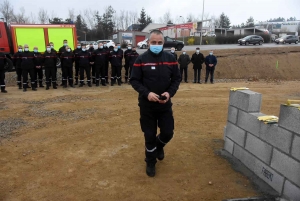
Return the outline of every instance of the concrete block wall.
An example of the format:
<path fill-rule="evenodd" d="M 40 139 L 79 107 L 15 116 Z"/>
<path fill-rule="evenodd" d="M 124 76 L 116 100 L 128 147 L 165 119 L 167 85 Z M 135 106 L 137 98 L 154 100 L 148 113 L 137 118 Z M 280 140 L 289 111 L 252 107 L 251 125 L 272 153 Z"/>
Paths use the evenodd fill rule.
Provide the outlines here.
<path fill-rule="evenodd" d="M 283 105 L 280 106 L 279 124 L 265 124 L 257 119 L 257 117 L 266 115 L 260 112 L 261 108 L 262 94 L 247 90 L 240 90 L 238 91 L 230 91 L 230 96 L 229 100 L 227 124 L 224 128 L 224 149 L 234 157 L 238 159 L 259 177 L 267 183 L 283 197 L 293 201 L 300 201 L 300 110 L 294 107 L 290 107 Z"/>

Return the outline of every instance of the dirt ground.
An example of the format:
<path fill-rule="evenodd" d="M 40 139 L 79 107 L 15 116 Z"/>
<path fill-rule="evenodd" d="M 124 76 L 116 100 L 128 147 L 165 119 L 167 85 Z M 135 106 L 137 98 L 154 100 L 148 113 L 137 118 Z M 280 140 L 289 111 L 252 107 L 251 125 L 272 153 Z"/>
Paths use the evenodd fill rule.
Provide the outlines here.
<path fill-rule="evenodd" d="M 261 195 L 246 177 L 234 171 L 228 161 L 216 154 L 216 150 L 223 149 L 223 129 L 226 124 L 229 92 L 230 87 L 237 87 L 246 86 L 252 90 L 263 94 L 262 113 L 279 116 L 279 105 L 289 99 L 300 99 L 299 81 L 284 81 L 280 80 L 251 82 L 246 81 L 210 84 L 202 84 L 182 83 L 179 90 L 173 99 L 173 106 L 175 121 L 175 136 L 165 149 L 166 156 L 164 160 L 157 163 L 157 173 L 155 178 L 148 178 L 145 173 L 144 150 L 144 141 L 139 122 L 139 109 L 137 105 L 137 94 L 130 85 L 84 88 L 48 90 L 40 89 L 36 92 L 30 91 L 23 93 L 14 86 L 7 87 L 9 94 L 0 94 L 0 176 L 0 201 L 59 200 L 103 200 L 107 201 L 114 200 L 175 200 L 219 201 L 223 199 L 249 197 Z"/>

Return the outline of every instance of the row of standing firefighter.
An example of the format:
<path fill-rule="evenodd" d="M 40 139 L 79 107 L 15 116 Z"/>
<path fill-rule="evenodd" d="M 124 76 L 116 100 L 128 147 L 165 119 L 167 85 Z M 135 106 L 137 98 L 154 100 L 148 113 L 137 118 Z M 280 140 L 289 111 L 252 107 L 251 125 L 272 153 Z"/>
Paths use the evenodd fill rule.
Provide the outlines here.
<path fill-rule="evenodd" d="M 117 82 L 120 86 L 122 82 L 121 77 L 122 61 L 125 57 L 125 83 L 129 81 L 130 72 L 135 60 L 140 55 L 136 52 L 136 48 L 129 45 L 125 52 L 120 48 L 120 44 L 117 44 L 111 52 L 105 43 L 100 43 L 87 49 L 85 44 L 80 45 L 79 43 L 77 47 L 73 52 L 68 45 L 68 41 L 64 39 L 63 45 L 58 52 L 54 49 L 54 44 L 52 43 L 48 44 L 46 50 L 42 55 L 36 46 L 33 52 L 29 51 L 29 47 L 26 43 L 23 49 L 20 45 L 18 52 L 14 55 L 13 60 L 16 67 L 17 78 L 17 82 L 19 89 L 23 89 L 23 91 L 27 91 L 27 88 L 31 88 L 36 91 L 37 86 L 43 87 L 43 73 L 42 66 L 45 70 L 46 82 L 46 90 L 48 90 L 52 85 L 54 89 L 57 89 L 57 58 L 60 58 L 61 63 L 62 79 L 61 87 L 67 88 L 68 84 L 71 88 L 79 84 L 79 88 L 85 86 L 84 74 L 85 72 L 87 78 L 86 82 L 90 88 L 94 83 L 96 86 L 109 84 L 108 79 L 108 67 L 110 61 L 111 67 L 111 87 Z M 75 62 L 75 84 L 73 78 L 73 65 Z M 28 74 L 30 75 L 31 81 L 31 87 L 28 85 Z"/>

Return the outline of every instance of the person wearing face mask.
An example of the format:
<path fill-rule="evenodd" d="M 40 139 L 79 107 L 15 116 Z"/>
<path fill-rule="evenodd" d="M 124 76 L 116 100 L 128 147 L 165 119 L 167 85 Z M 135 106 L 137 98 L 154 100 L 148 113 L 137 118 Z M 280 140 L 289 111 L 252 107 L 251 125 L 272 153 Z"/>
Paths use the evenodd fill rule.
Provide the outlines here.
<path fill-rule="evenodd" d="M 122 61 L 124 57 L 124 52 L 121 48 L 121 44 L 119 43 L 117 43 L 118 53 L 120 55 L 119 60 L 120 58 L 121 67 L 120 71 L 122 71 L 122 67 L 123 61 Z M 120 82 L 123 83 L 121 78 L 121 74 L 120 77 Z M 115 77 L 115 81 L 116 80 L 119 78 Z"/>
<path fill-rule="evenodd" d="M 206 72 L 205 83 L 207 83 L 209 75 L 210 75 L 210 80 L 211 84 L 214 84 L 214 74 L 215 68 L 217 64 L 217 59 L 213 54 L 213 50 L 211 50 L 209 54 L 205 59 L 206 68 Z"/>
<path fill-rule="evenodd" d="M 7 93 L 7 90 L 5 90 L 6 86 L 5 83 L 5 70 L 4 68 L 7 61 L 6 56 L 4 53 L 0 52 L 0 79 L 1 93 Z"/>
<path fill-rule="evenodd" d="M 175 54 L 175 49 L 176 48 L 172 47 L 170 53 L 171 51 L 171 53 L 175 58 L 177 62 L 178 58 L 178 57 L 176 53 Z"/>
<path fill-rule="evenodd" d="M 92 63 L 92 59 L 90 54 L 86 48 L 86 45 L 83 44 L 82 46 L 82 50 L 77 56 L 80 68 L 80 83 L 79 87 L 83 87 L 84 83 L 84 72 L 86 73 L 88 86 L 91 87 L 92 87 L 91 82 L 91 73 L 90 64 Z"/>
<path fill-rule="evenodd" d="M 107 58 L 105 64 L 105 76 L 106 84 L 109 84 L 108 77 L 109 60 L 109 56 L 110 52 L 109 47 L 107 47 L 107 42 L 103 42 L 103 48 L 107 53 Z"/>
<path fill-rule="evenodd" d="M 37 87 L 39 82 L 39 87 L 44 87 L 42 81 L 43 83 L 43 72 L 42 65 L 43 59 L 42 54 L 38 52 L 38 47 L 34 47 L 35 66 L 34 70 L 35 82 L 35 87 Z"/>
<path fill-rule="evenodd" d="M 194 82 L 195 84 L 197 79 L 197 83 L 201 84 L 200 78 L 201 76 L 202 63 L 203 64 L 205 59 L 202 53 L 200 53 L 200 47 L 199 49 L 197 46 L 196 51 L 192 56 L 191 61 L 193 63 L 194 75 Z"/>
<path fill-rule="evenodd" d="M 138 57 L 139 55 L 136 51 L 136 47 L 132 47 L 132 50 L 129 56 L 129 82 L 128 82 L 130 85 L 130 78 L 133 66 L 135 61 Z"/>
<path fill-rule="evenodd" d="M 58 53 L 57 54 L 60 59 L 61 57 L 61 56 L 65 51 L 66 53 L 66 47 L 68 44 L 68 42 L 65 38 L 63 41 L 63 46 L 61 47 L 60 48 Z M 64 67 L 63 62 L 64 61 L 61 61 L 61 65 L 62 77 L 62 82 L 60 86 L 63 86 L 63 77 L 65 77 L 64 72 L 65 72 L 63 68 Z"/>
<path fill-rule="evenodd" d="M 37 91 L 36 87 L 35 86 L 35 75 L 34 77 L 35 60 L 34 53 L 30 51 L 29 52 L 29 47 L 26 43 L 24 46 L 24 53 L 23 51 L 20 55 L 22 72 L 23 80 L 23 91 L 26 92 L 28 87 L 27 80 L 28 82 L 28 74 L 30 75 L 31 81 L 31 87 L 33 91 Z"/>
<path fill-rule="evenodd" d="M 58 54 L 54 47 L 54 43 L 52 42 L 49 43 L 51 48 L 51 52 L 55 53 L 57 55 Z M 57 62 L 61 60 L 58 58 L 60 57 L 57 57 L 57 61 L 54 65 L 55 65 L 55 75 L 57 75 Z M 52 76 L 51 74 L 49 79 L 50 87 L 52 83 Z"/>
<path fill-rule="evenodd" d="M 124 67 L 125 69 L 125 83 L 129 82 L 128 81 L 129 65 L 130 56 L 132 51 L 132 45 L 130 44 L 128 44 L 127 49 L 124 53 L 125 61 Z"/>
<path fill-rule="evenodd" d="M 188 66 L 190 62 L 190 58 L 188 54 L 187 55 L 185 50 L 184 49 L 178 60 L 178 62 L 180 65 L 181 80 L 182 82 L 183 71 L 184 73 L 184 80 L 187 84 L 188 83 L 187 78 Z"/>
<path fill-rule="evenodd" d="M 95 73 L 96 81 L 96 86 L 99 86 L 100 78 L 102 86 L 106 86 L 105 73 L 105 66 L 107 59 L 107 52 L 104 48 L 102 43 L 99 43 L 98 45 L 98 49 L 95 50 L 92 55 L 95 67 L 96 75 Z M 101 74 L 101 78 L 100 76 Z"/>
<path fill-rule="evenodd" d="M 81 44 L 78 44 L 77 47 L 73 52 L 75 59 L 75 85 L 78 85 L 79 67 L 78 57 L 78 53 L 82 51 L 81 48 Z"/>
<path fill-rule="evenodd" d="M 51 83 L 50 83 L 51 81 L 53 85 L 53 89 L 57 89 L 56 78 L 56 72 L 55 68 L 56 68 L 57 57 L 56 53 L 52 51 L 51 46 L 49 43 L 46 47 L 46 50 L 43 55 L 43 65 L 45 69 L 46 85 L 46 90 L 49 90 Z M 52 78 L 51 80 L 49 79 Z"/>
<path fill-rule="evenodd" d="M 73 84 L 73 63 L 75 59 L 74 60 L 74 55 L 72 51 L 71 52 L 71 48 L 67 45 L 65 48 L 66 50 L 61 56 L 61 60 L 64 66 L 63 67 L 64 72 L 63 75 L 64 75 L 63 80 L 63 88 L 67 88 L 67 82 L 68 82 L 70 87 L 74 87 Z"/>
<path fill-rule="evenodd" d="M 141 128 L 144 133 L 145 142 L 146 168 L 146 174 L 151 177 L 154 177 L 156 172 L 155 167 L 157 160 L 163 160 L 165 156 L 164 151 L 164 146 L 173 138 L 174 122 L 171 99 L 175 94 L 179 87 L 181 79 L 178 64 L 173 55 L 168 52 L 163 51 L 164 38 L 163 33 L 159 30 L 151 30 L 148 43 L 150 46 L 148 50 L 137 58 L 133 66 L 130 78 L 130 82 L 133 88 L 139 93 L 140 121 Z M 160 127 L 160 134 L 157 136 L 157 127 Z"/>
<path fill-rule="evenodd" d="M 120 53 L 120 49 L 119 51 L 118 46 L 115 46 L 113 50 L 114 51 L 111 51 L 109 56 L 109 60 L 111 64 L 111 86 L 113 86 L 116 82 L 117 80 L 119 87 L 121 84 L 121 77 L 122 59 L 122 55 Z"/>
<path fill-rule="evenodd" d="M 21 88 L 22 90 L 22 74 L 21 61 L 20 56 L 23 51 L 23 49 L 22 45 L 20 45 L 18 46 L 18 50 L 13 56 L 13 64 L 16 68 L 17 80 L 17 84 L 20 90 Z"/>
<path fill-rule="evenodd" d="M 95 84 L 96 84 L 96 80 L 95 76 L 96 76 L 95 66 L 94 64 L 90 64 L 91 71 L 92 83 Z M 88 52 L 89 52 L 92 57 L 93 52 L 97 49 L 99 48 L 97 47 L 91 43 L 89 46 Z"/>

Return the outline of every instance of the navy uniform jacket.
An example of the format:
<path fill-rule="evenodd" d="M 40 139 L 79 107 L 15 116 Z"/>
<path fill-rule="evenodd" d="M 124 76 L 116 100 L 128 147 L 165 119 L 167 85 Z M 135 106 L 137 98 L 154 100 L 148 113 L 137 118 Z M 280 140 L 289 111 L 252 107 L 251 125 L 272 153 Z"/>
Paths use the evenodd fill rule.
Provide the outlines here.
<path fill-rule="evenodd" d="M 213 55 L 208 55 L 205 59 L 205 63 L 207 68 L 215 68 L 215 67 L 217 64 L 217 58 Z M 213 64 L 213 67 L 209 67 L 209 64 Z"/>

